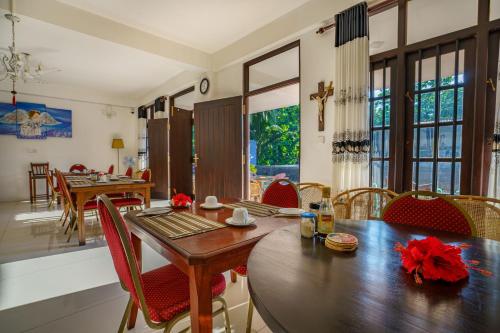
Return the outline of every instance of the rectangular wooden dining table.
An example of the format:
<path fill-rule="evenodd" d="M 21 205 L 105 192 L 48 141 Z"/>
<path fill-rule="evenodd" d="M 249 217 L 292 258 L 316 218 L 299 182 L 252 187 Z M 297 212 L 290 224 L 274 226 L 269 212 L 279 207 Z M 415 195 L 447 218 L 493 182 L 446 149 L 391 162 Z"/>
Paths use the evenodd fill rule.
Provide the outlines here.
<path fill-rule="evenodd" d="M 176 266 L 189 277 L 191 325 L 192 332 L 212 332 L 212 302 L 211 285 L 212 275 L 227 271 L 240 265 L 245 264 L 252 249 L 259 240 L 271 232 L 282 227 L 298 222 L 298 217 L 289 218 L 279 217 L 257 217 L 254 225 L 243 227 L 235 227 L 231 226 L 182 238 L 174 239 L 162 237 L 149 228 L 137 216 L 138 211 L 131 211 L 124 216 L 130 230 L 133 246 L 141 267 L 141 242 L 143 241 Z M 232 209 L 226 207 L 216 210 L 207 210 L 200 208 L 199 204 L 194 204 L 188 211 L 196 215 L 224 224 L 227 218 L 232 216 Z M 138 309 L 134 307 L 131 313 L 128 324 L 129 329 L 134 327 Z M 230 199 L 221 201 L 225 203 L 231 203 L 239 201 Z"/>
<path fill-rule="evenodd" d="M 145 182 L 139 183 L 129 179 L 121 179 L 117 181 L 109 181 L 106 183 L 98 183 L 83 176 L 65 176 L 66 180 L 67 180 L 70 192 L 74 194 L 76 198 L 77 220 L 79 245 L 85 245 L 86 241 L 86 236 L 84 218 L 84 206 L 87 201 L 96 196 L 101 194 L 120 193 L 137 193 L 143 196 L 144 206 L 149 209 L 150 205 L 150 193 L 151 189 L 155 184 L 151 182 Z"/>

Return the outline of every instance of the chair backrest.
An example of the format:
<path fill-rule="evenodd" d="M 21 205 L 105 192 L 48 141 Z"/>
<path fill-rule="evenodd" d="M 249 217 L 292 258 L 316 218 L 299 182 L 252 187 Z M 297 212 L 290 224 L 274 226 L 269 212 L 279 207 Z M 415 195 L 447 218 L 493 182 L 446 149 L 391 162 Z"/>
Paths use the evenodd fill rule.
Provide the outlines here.
<path fill-rule="evenodd" d="M 46 173 L 47 183 L 48 183 L 50 188 L 52 192 L 59 192 L 54 185 L 53 180 L 53 173 L 49 170 L 47 168 Z"/>
<path fill-rule="evenodd" d="M 130 234 L 121 214 L 106 195 L 102 195 L 98 197 L 98 210 L 102 226 L 112 258 L 115 269 L 120 280 L 125 289 L 130 293 L 132 298 L 136 305 L 143 309 L 148 309 L 145 300 L 143 290 L 143 283 L 136 255 L 131 243 Z M 142 311 L 147 320 L 150 318 L 149 311 Z"/>
<path fill-rule="evenodd" d="M 142 179 L 146 181 L 146 182 L 150 182 L 151 180 L 151 171 L 150 169 L 146 169 L 142 172 L 141 179 Z"/>
<path fill-rule="evenodd" d="M 108 169 L 108 173 L 107 171 L 108 174 L 113 174 L 114 170 L 114 166 L 115 165 L 111 164 Z"/>
<path fill-rule="evenodd" d="M 335 218 L 362 220 L 367 219 L 380 219 L 384 208 L 393 198 L 397 196 L 397 193 L 387 189 L 375 188 L 365 187 L 367 188 L 357 188 L 345 191 L 338 194 L 331 200 L 334 207 Z"/>
<path fill-rule="evenodd" d="M 262 203 L 276 206 L 286 208 L 299 208 L 300 204 L 300 196 L 296 186 L 290 181 L 286 179 L 280 179 L 274 181 L 269 185 L 265 191 L 262 196 Z"/>
<path fill-rule="evenodd" d="M 75 164 L 70 167 L 69 172 L 76 172 L 74 171 L 82 172 L 87 169 L 83 164 Z"/>
<path fill-rule="evenodd" d="M 34 176 L 46 175 L 47 172 L 49 168 L 49 163 L 47 162 L 43 163 L 30 163 L 30 165 L 31 171 Z"/>
<path fill-rule="evenodd" d="M 299 183 L 298 185 L 301 202 L 301 208 L 305 210 L 309 210 L 310 203 L 316 202 L 320 202 L 322 198 L 322 190 L 324 185 L 317 183 Z"/>
<path fill-rule="evenodd" d="M 132 177 L 133 172 L 133 168 L 132 167 L 128 167 L 125 173 L 125 176 Z"/>
<path fill-rule="evenodd" d="M 462 195 L 460 196 L 452 196 L 453 199 L 470 215 L 476 229 L 476 236 L 479 237 L 500 241 L 500 200 L 498 199 L 476 196 Z"/>
<path fill-rule="evenodd" d="M 55 169 L 56 177 L 59 187 L 61 193 L 64 199 L 67 203 L 68 204 L 70 209 L 73 214 L 76 214 L 76 210 L 70 193 L 65 179 L 63 175 L 59 170 Z"/>
<path fill-rule="evenodd" d="M 461 207 L 450 198 L 433 192 L 421 191 L 423 192 L 408 192 L 400 195 L 387 204 L 382 214 L 382 219 L 387 222 L 417 226 L 437 230 L 445 231 L 474 236 L 476 235 L 476 231 L 470 217 L 462 207 Z M 415 196 L 423 196 L 432 199 L 420 199 Z"/>

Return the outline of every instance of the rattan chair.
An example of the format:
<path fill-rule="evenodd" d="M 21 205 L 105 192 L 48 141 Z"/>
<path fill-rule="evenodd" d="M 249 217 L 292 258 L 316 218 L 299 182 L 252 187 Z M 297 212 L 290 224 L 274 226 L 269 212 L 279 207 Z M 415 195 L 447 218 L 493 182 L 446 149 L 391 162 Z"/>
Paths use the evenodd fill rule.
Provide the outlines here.
<path fill-rule="evenodd" d="M 257 202 L 260 202 L 262 194 L 262 188 L 259 182 L 255 181 L 251 181 L 250 184 L 250 199 Z"/>
<path fill-rule="evenodd" d="M 478 196 L 464 195 L 459 195 L 457 196 L 451 196 L 470 216 L 476 228 L 476 236 L 479 237 L 500 241 L 500 200 L 492 198 Z"/>
<path fill-rule="evenodd" d="M 390 190 L 378 188 L 358 188 L 339 193 L 337 196 L 332 199 L 334 210 L 335 218 L 342 219 L 364 220 L 369 219 L 380 219 L 382 211 L 389 201 L 390 202 L 398 194 Z"/>
<path fill-rule="evenodd" d="M 310 203 L 317 202 L 321 201 L 322 197 L 322 190 L 324 185 L 317 183 L 299 183 L 297 185 L 299 189 L 300 199 L 301 197 L 301 208 L 305 210 L 309 210 Z"/>

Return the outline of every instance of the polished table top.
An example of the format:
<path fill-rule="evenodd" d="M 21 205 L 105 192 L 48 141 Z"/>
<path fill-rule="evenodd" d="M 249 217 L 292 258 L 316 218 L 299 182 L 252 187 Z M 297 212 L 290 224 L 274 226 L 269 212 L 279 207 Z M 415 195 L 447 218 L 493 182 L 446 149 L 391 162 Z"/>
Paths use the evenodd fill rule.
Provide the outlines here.
<path fill-rule="evenodd" d="M 299 227 L 295 225 L 280 229 L 263 238 L 254 248 L 248 261 L 248 281 L 251 296 L 259 313 L 273 332 L 421 332 L 500 332 L 500 242 L 489 240 L 465 237 L 386 223 L 381 221 L 336 221 L 336 232 L 348 232 L 359 238 L 359 248 L 353 253 L 334 252 L 318 242 L 301 238 Z M 471 270 L 469 278 L 455 284 L 426 281 L 421 285 L 417 285 L 412 276 L 406 273 L 401 266 L 399 253 L 394 251 L 394 244 L 399 241 L 406 245 L 407 240 L 430 235 L 435 235 L 445 242 L 467 242 L 473 247 L 462 251 L 463 259 L 478 259 L 481 267 L 492 272 L 493 276 L 487 277 Z"/>

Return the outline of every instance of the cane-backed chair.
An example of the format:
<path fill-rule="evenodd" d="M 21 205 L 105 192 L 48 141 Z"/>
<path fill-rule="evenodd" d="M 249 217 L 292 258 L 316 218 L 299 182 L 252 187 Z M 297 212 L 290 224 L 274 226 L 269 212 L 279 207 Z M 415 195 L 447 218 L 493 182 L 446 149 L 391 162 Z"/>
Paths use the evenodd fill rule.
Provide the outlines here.
<path fill-rule="evenodd" d="M 261 199 L 262 192 L 262 188 L 261 184 L 257 181 L 251 181 L 250 184 L 250 198 L 251 200 L 259 202 Z"/>
<path fill-rule="evenodd" d="M 88 169 L 82 164 L 75 164 L 70 167 L 69 172 L 80 172 L 80 173 Z"/>
<path fill-rule="evenodd" d="M 300 201 L 300 195 L 296 185 L 287 179 L 278 179 L 274 181 L 267 187 L 262 196 L 262 203 L 276 206 L 284 208 L 299 208 L 301 204 Z"/>
<path fill-rule="evenodd" d="M 68 188 L 67 183 L 63 175 L 60 171 L 56 170 L 55 169 L 58 185 L 62 194 L 66 205 L 67 215 L 71 218 L 65 230 L 65 234 L 69 232 L 67 242 L 69 242 L 75 229 L 77 228 L 77 210 L 74 201 Z M 97 219 L 97 200 L 88 200 L 84 205 L 83 209 L 84 213 L 88 211 L 93 211 Z"/>
<path fill-rule="evenodd" d="M 130 209 L 141 208 L 143 205 L 143 199 L 141 195 L 134 196 L 134 193 L 126 193 L 125 197 L 119 198 L 115 198 L 111 199 L 114 205 L 119 208 L 125 208 Z M 146 169 L 142 171 L 140 180 L 141 179 L 147 182 L 151 181 L 151 169 Z"/>
<path fill-rule="evenodd" d="M 374 188 L 358 188 L 339 193 L 339 194 L 332 199 L 332 201 L 334 208 L 335 217 L 342 219 L 366 220 L 367 219 L 380 219 L 382 211 L 389 201 L 390 202 L 398 194 L 388 189 Z"/>
<path fill-rule="evenodd" d="M 382 218 L 385 222 L 417 226 L 430 229 L 457 233 L 472 236 L 476 236 L 476 228 L 469 214 L 454 200 L 448 196 L 426 191 L 414 191 L 401 194 L 389 202 L 384 209 L 382 214 Z"/>
<path fill-rule="evenodd" d="M 325 186 L 319 183 L 313 183 L 309 182 L 307 183 L 301 183 L 297 184 L 299 191 L 301 203 L 301 208 L 308 211 L 310 207 L 310 203 L 316 202 L 320 202 L 322 198 L 322 189 Z"/>
<path fill-rule="evenodd" d="M 500 200 L 492 198 L 468 195 L 459 195 L 455 196 L 451 196 L 470 216 L 476 229 L 477 237 L 485 238 L 500 241 Z"/>
<path fill-rule="evenodd" d="M 126 323 L 134 304 L 142 311 L 147 325 L 154 330 L 162 329 L 166 332 L 170 332 L 176 323 L 189 316 L 190 304 L 189 278 L 172 263 L 145 273 L 141 273 L 135 252 L 131 244 L 130 233 L 121 215 L 107 196 L 101 195 L 98 199 L 98 208 L 103 230 L 110 250 L 114 266 L 124 290 L 130 293 L 129 301 L 124 313 L 118 332 L 124 332 Z M 226 287 L 225 277 L 221 273 L 213 275 L 211 284 L 213 302 L 219 302 L 222 306 L 214 312 L 213 316 L 224 313 L 225 321 L 225 331 L 229 333 L 231 329 L 227 305 L 222 295 Z M 180 332 L 186 332 L 190 328 L 186 328 Z"/>

